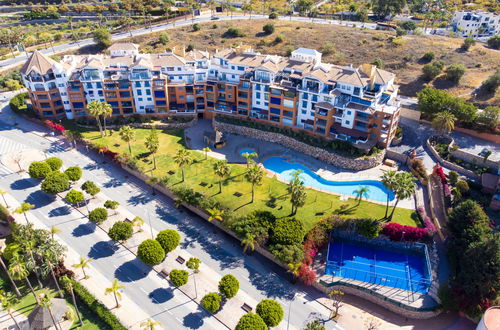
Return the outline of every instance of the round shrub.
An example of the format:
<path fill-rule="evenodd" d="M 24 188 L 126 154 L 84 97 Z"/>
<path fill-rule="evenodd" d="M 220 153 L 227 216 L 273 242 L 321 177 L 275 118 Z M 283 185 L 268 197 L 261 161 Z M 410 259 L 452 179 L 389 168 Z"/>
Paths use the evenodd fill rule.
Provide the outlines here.
<path fill-rule="evenodd" d="M 148 265 L 157 265 L 161 263 L 165 257 L 165 253 L 160 244 L 155 240 L 151 239 L 147 239 L 140 244 L 138 248 L 138 258 L 143 262 Z"/>
<path fill-rule="evenodd" d="M 67 175 L 67 176 L 69 180 L 75 182 L 79 180 L 82 176 L 82 170 L 81 168 L 77 166 L 72 166 L 74 167 L 70 167 L 63 172 Z"/>
<path fill-rule="evenodd" d="M 120 221 L 113 224 L 108 233 L 108 236 L 114 241 L 120 242 L 125 241 L 130 238 L 133 234 L 133 228 L 131 222 Z"/>
<path fill-rule="evenodd" d="M 468 184 L 467 181 L 463 180 L 459 180 L 456 184 L 457 189 L 459 190 L 461 194 L 466 194 L 469 190 L 470 189 Z"/>
<path fill-rule="evenodd" d="M 271 34 L 275 31 L 275 27 L 274 24 L 268 23 L 263 26 L 263 32 L 269 35 L 270 34 Z"/>
<path fill-rule="evenodd" d="M 31 163 L 29 167 L 28 172 L 31 178 L 40 179 L 44 179 L 52 170 L 50 166 L 47 163 L 43 162 L 38 162 L 36 161 Z"/>
<path fill-rule="evenodd" d="M 65 200 L 70 203 L 75 205 L 79 205 L 80 203 L 84 201 L 84 197 L 83 193 L 74 189 L 71 189 L 66 195 Z"/>
<path fill-rule="evenodd" d="M 70 183 L 69 185 L 69 180 L 66 174 L 59 172 L 55 171 L 48 174 L 44 180 L 41 185 L 41 189 L 46 193 L 55 195 L 69 189 Z"/>
<path fill-rule="evenodd" d="M 202 298 L 201 303 L 204 309 L 205 309 L 211 313 L 215 313 L 216 312 L 220 309 L 221 305 L 221 296 L 217 293 L 208 293 Z"/>
<path fill-rule="evenodd" d="M 193 23 L 192 29 L 193 27 L 193 31 L 197 31 L 201 30 L 201 25 L 197 23 L 195 23 L 194 25 Z"/>
<path fill-rule="evenodd" d="M 119 202 L 112 200 L 107 200 L 106 202 L 105 200 L 104 206 L 105 208 L 114 210 L 118 208 L 119 204 Z"/>
<path fill-rule="evenodd" d="M 258 304 L 256 308 L 256 312 L 262 319 L 268 327 L 274 327 L 278 325 L 282 321 L 284 316 L 284 312 L 281 304 L 276 301 L 272 299 L 265 299 Z"/>
<path fill-rule="evenodd" d="M 268 330 L 268 326 L 266 324 L 260 316 L 251 312 L 249 312 L 241 317 L 237 325 L 236 326 L 235 330 Z"/>
<path fill-rule="evenodd" d="M 90 181 L 86 181 L 82 186 L 83 191 L 84 191 L 92 196 L 96 196 L 95 195 L 100 192 L 100 188 L 97 186 L 96 186 L 94 182 Z"/>
<path fill-rule="evenodd" d="M 201 260 L 197 258 L 192 257 L 187 261 L 186 265 L 188 268 L 193 270 L 195 274 L 199 272 L 199 268 L 201 261 Z"/>
<path fill-rule="evenodd" d="M 221 279 L 218 286 L 219 292 L 225 297 L 229 299 L 235 296 L 239 290 L 239 281 L 234 276 L 230 274 L 225 274 Z"/>
<path fill-rule="evenodd" d="M 90 221 L 96 223 L 96 224 L 100 224 L 106 220 L 108 216 L 108 213 L 106 209 L 104 208 L 97 208 L 91 211 L 90 210 L 88 217 Z"/>
<path fill-rule="evenodd" d="M 278 18 L 278 14 L 275 12 L 273 12 L 269 14 L 269 19 L 276 19 Z"/>
<path fill-rule="evenodd" d="M 180 236 L 178 232 L 174 230 L 170 229 L 166 229 L 168 230 L 163 230 L 159 232 L 156 238 L 156 239 L 160 244 L 163 249 L 164 249 L 165 253 L 168 253 L 172 251 L 179 245 L 180 241 Z"/>
<path fill-rule="evenodd" d="M 45 162 L 50 166 L 53 171 L 57 171 L 61 168 L 63 163 L 62 160 L 56 157 L 51 157 L 45 160 Z"/>
<path fill-rule="evenodd" d="M 184 285 L 187 284 L 188 280 L 188 272 L 184 270 L 181 270 L 175 269 L 171 271 L 169 276 L 171 281 L 174 285 L 174 286 L 179 287 Z"/>
<path fill-rule="evenodd" d="M 303 242 L 305 233 L 301 222 L 294 218 L 281 218 L 276 220 L 274 228 L 272 228 L 271 240 L 273 244 L 289 245 Z"/>

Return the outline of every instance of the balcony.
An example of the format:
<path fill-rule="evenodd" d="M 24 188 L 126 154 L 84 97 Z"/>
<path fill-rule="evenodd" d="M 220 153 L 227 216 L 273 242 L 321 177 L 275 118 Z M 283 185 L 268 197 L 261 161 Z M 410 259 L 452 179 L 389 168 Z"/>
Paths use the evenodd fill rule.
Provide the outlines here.
<path fill-rule="evenodd" d="M 388 119 L 383 119 L 382 122 L 384 125 L 390 125 L 391 121 Z"/>
<path fill-rule="evenodd" d="M 152 79 L 152 75 L 149 73 L 133 73 L 131 74 L 130 75 L 130 80 L 150 80 Z"/>
<path fill-rule="evenodd" d="M 252 78 L 252 81 L 255 82 L 260 83 L 264 83 L 269 84 L 271 82 L 270 78 L 256 77 Z"/>
<path fill-rule="evenodd" d="M 328 111 L 323 110 L 319 110 L 315 113 L 319 116 L 323 116 L 324 117 L 328 116 Z"/>

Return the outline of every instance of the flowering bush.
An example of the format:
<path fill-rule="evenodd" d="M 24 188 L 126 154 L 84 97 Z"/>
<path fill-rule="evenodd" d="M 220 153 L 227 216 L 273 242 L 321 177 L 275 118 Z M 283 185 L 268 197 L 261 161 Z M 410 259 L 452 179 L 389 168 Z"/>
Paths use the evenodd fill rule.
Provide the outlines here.
<path fill-rule="evenodd" d="M 424 219 L 426 215 L 426 213 L 424 207 L 420 206 L 417 209 L 418 214 L 421 219 Z"/>
<path fill-rule="evenodd" d="M 99 153 L 103 154 L 104 156 L 108 157 L 113 160 L 114 160 L 120 155 L 117 153 L 113 152 L 106 147 L 102 146 L 101 146 L 97 148 Z"/>
<path fill-rule="evenodd" d="M 316 279 L 316 271 L 312 270 L 309 266 L 303 263 L 299 269 L 298 273 L 297 278 L 305 284 L 307 285 L 311 285 Z"/>
<path fill-rule="evenodd" d="M 447 183 L 447 179 L 445 174 L 444 173 L 443 168 L 440 166 L 436 166 L 434 170 L 435 174 L 439 177 L 443 185 Z"/>
<path fill-rule="evenodd" d="M 426 229 L 429 236 L 433 235 L 436 231 L 436 228 L 434 224 L 431 219 L 427 216 L 425 216 L 424 219 L 424 223 L 425 229 Z"/>
<path fill-rule="evenodd" d="M 426 228 L 422 228 L 402 225 L 395 223 L 387 223 L 382 230 L 382 234 L 386 235 L 393 241 L 399 241 L 414 242 L 428 237 L 429 236 L 428 232 Z"/>
<path fill-rule="evenodd" d="M 47 127 L 54 131 L 56 131 L 60 133 L 64 132 L 65 130 L 64 126 L 55 123 L 50 120 L 45 120 L 44 123 Z"/>

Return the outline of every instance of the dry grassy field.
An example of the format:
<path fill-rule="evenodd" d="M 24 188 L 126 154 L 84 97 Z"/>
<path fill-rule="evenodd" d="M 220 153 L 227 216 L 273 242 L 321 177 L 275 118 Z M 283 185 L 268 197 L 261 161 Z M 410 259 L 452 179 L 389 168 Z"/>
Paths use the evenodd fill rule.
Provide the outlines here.
<path fill-rule="evenodd" d="M 463 39 L 437 36 L 425 36 L 409 35 L 395 39 L 395 32 L 351 28 L 342 26 L 284 21 L 256 20 L 235 20 L 231 21 L 217 21 L 201 24 L 201 30 L 194 32 L 191 26 L 181 27 L 165 31 L 170 36 L 170 42 L 165 46 L 158 42 L 158 33 L 128 39 L 139 44 L 142 51 L 158 52 L 177 47 L 178 49 L 192 44 L 199 49 L 213 51 L 227 47 L 245 44 L 253 46 L 256 51 L 273 54 L 286 55 L 288 50 L 303 47 L 322 50 L 329 44 L 332 51 L 323 56 L 324 61 L 339 64 L 349 64 L 358 65 L 379 58 L 383 60 L 385 69 L 397 73 L 397 83 L 401 85 L 401 94 L 412 96 L 426 85 L 420 78 L 424 63 L 420 60 L 424 53 L 431 51 L 435 53 L 435 60 L 442 60 L 446 65 L 457 63 L 465 65 L 469 69 L 458 85 L 454 85 L 442 77 L 439 77 L 429 84 L 444 89 L 455 95 L 463 95 L 473 90 L 500 65 L 500 51 L 490 49 L 481 44 L 476 44 L 467 53 L 460 49 Z M 223 36 L 229 27 L 238 27 L 245 33 L 245 37 L 229 38 Z M 270 21 L 277 28 L 272 35 L 263 35 L 262 26 Z M 485 103 L 500 103 L 500 92 L 496 95 L 481 99 Z M 274 41 L 279 34 L 284 38 L 282 42 Z"/>

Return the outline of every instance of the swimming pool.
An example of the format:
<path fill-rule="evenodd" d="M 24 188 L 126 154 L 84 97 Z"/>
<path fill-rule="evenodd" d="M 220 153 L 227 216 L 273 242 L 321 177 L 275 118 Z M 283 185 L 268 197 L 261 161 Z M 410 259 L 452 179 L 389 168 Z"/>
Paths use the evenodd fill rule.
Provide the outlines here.
<path fill-rule="evenodd" d="M 245 149 L 241 149 L 239 152 L 239 153 L 242 157 L 244 153 L 249 153 L 249 154 L 253 153 L 257 153 L 255 149 L 251 148 L 243 148 Z"/>
<path fill-rule="evenodd" d="M 390 190 L 386 189 L 380 181 L 373 180 L 355 181 L 333 181 L 327 180 L 319 176 L 306 166 L 298 162 L 293 162 L 281 156 L 273 156 L 266 159 L 263 163 L 265 168 L 274 172 L 277 173 L 282 180 L 290 181 L 292 178 L 292 173 L 296 170 L 302 170 L 300 177 L 306 186 L 310 186 L 319 189 L 346 195 L 355 195 L 354 191 L 363 187 L 367 187 L 369 190 L 367 194 L 369 199 L 382 202 L 386 202 L 388 194 L 389 196 L 389 200 L 394 200 L 394 193 Z"/>
<path fill-rule="evenodd" d="M 424 256 L 419 256 L 391 250 L 385 250 L 355 245 L 337 241 L 332 241 L 329 246 L 328 253 L 328 260 L 325 272 L 326 274 L 376 284 L 422 293 L 426 293 L 430 286 L 430 272 L 426 269 L 427 264 Z"/>

